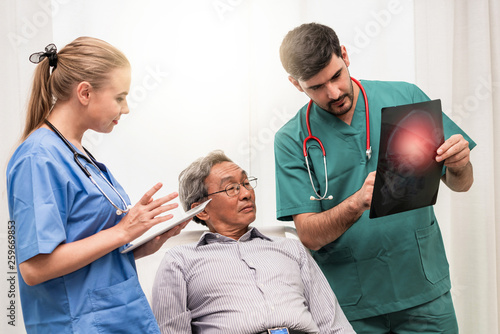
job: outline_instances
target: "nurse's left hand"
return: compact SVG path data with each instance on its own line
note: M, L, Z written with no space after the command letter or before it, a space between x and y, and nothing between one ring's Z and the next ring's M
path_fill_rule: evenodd
M158 251L166 241L170 238L179 234L184 227L188 224L190 220L182 223L178 225L166 232L158 236L134 250L134 255L136 260L142 257L150 255Z
M173 214L164 214L168 211L178 207L178 203L168 203L179 195L175 192L157 199L152 198L163 185L159 183L145 193L138 203L132 207L128 213L123 217L119 223L112 228L116 231L123 244L125 244L135 239L143 234L152 227L158 224L166 221L172 218Z

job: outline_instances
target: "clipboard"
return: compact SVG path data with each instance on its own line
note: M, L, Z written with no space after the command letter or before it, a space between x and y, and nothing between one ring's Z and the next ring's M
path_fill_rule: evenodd
M411 210L436 204L437 197L444 161L435 162L436 151L444 142L441 101L439 99L419 103L383 108L381 116L381 133L377 169L369 217L375 218Z
M208 200L195 207L188 211L177 214L171 219L165 222L155 225L142 235L126 245L124 249L120 251L123 254L133 250L138 247L151 240L157 236L162 234L168 231L178 225L193 218L195 216L203 211L211 199Z

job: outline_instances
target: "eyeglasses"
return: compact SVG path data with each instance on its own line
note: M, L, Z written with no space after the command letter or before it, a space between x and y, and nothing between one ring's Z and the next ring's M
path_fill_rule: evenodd
M226 192L227 196L232 197L238 195L240 191L241 187L241 185L245 187L248 190L253 190L257 185L257 178L255 177L250 177L240 183L232 183L227 185L224 190L222 190L208 194L209 195L205 195L208 196L223 192Z

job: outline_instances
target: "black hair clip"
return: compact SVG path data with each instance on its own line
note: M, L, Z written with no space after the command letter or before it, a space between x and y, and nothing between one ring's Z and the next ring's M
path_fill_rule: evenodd
M49 60L49 66L53 67L54 70L57 66L57 47L53 44L51 43L45 47L45 51L43 52L39 52L31 54L29 58L30 62L37 64L47 57Z

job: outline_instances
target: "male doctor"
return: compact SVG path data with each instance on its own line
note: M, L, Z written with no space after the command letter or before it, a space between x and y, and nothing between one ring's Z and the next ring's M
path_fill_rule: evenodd
M338 298L342 308L357 333L459 333L450 292L451 285L443 241L432 206L370 220L367 211L370 207L374 183L380 137L381 109L385 107L428 101L428 97L415 85L403 82L361 81L359 85L350 76L348 69L350 62L346 48L340 44L335 32L330 28L319 23L302 24L288 33L281 44L280 56L291 83L313 101L310 113L311 133L322 141L326 151L327 171L325 176L322 150L314 140L307 143L311 173L310 179L302 148L304 140L308 135L306 123L306 105L286 124L275 135L277 218L284 221L294 220L302 244L314 251L313 256L323 271ZM435 161L444 161L442 180L453 191L467 191L474 182L469 150L476 144L443 113L445 141L435 154ZM359 87L365 87L369 108L370 138L373 152L371 158L366 153L366 123L365 102ZM325 191L325 182L328 182L328 192L323 200L310 200L311 195L321 197Z

